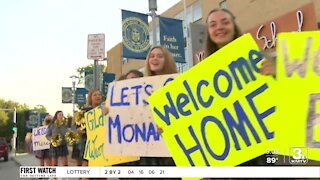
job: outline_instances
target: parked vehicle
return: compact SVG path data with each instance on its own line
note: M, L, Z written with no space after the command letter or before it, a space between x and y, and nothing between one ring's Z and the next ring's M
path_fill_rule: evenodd
M3 157L4 159L4 161L8 161L9 153L9 146L6 140L6 138L2 137L0 137L0 158Z

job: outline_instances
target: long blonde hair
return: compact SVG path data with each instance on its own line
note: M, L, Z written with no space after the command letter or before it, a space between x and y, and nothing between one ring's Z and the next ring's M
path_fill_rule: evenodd
M92 106L93 108L93 104L92 97L95 92L100 92L101 93L99 89L91 89L88 94L87 99L87 105Z
M156 75L155 73L150 70L149 62L150 56L152 50L157 48L161 50L163 52L164 58L165 59L164 66L161 73L162 75L167 74L172 74L177 73L177 70L174 58L173 57L167 48L166 48L162 46L159 45L151 47L147 56L145 64L145 70L144 75L147 76L152 76Z

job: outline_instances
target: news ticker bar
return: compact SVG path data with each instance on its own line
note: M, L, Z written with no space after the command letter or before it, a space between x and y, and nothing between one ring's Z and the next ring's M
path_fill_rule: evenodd
M81 167L77 166L73 167L70 166L66 167L55 167L49 166L45 167L41 166L20 166L20 178L48 178L52 177L63 178L78 178L82 177L99 178L153 178L157 177L164 178L179 178L183 177L196 178L206 177L217 178L289 178L320 178L320 167L287 167L282 166L272 167L204 167L165 167L143 166L139 167L135 166L131 167Z

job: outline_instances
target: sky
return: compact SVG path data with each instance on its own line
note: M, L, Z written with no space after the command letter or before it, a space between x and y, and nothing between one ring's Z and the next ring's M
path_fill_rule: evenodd
M31 108L40 105L45 106L50 114L54 114L58 110L63 110L65 114L72 114L72 104L61 104L61 87L72 87L72 81L69 77L77 74L76 69L94 62L87 59L87 38L88 34L96 34L101 33L105 34L105 46L106 52L118 43L122 41L121 28L121 9L144 13L149 13L148 0L36 0L0 0L0 7L0 81L1 85L0 90L0 98L7 100L12 100L22 104L27 104ZM158 9L157 14L160 14L181 0L157 0Z

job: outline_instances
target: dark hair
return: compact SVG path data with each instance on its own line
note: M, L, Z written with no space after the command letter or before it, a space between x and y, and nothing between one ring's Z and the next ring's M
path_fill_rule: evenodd
M134 73L132 74L136 75L136 77L143 77L143 73L135 69L132 69L126 73L125 76L126 78L130 73Z
M52 123L57 119L57 115L61 112L63 111L60 110L56 111L56 112L54 116L52 121L50 122Z
M126 78L126 74L122 75L116 80L119 81L127 79Z
M225 9L214 9L210 11L207 16L206 23L208 23L208 19L211 14L215 12L221 11L225 12L230 15L232 19L232 23L234 24L234 30L235 32L233 40L235 40L236 39L242 35L239 27L236 23L235 21L235 17L229 10ZM215 52L219 49L216 43L213 42L210 37L208 30L208 25L207 27L207 35L206 42L205 53L205 57L207 57L214 53Z

